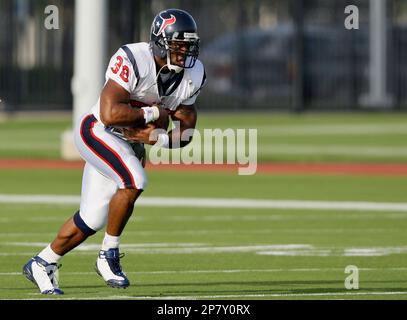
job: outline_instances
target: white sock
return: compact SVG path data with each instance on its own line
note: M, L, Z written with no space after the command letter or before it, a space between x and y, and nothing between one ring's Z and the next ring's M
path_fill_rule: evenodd
M50 243L48 246L41 251L38 255L39 257L49 263L57 263L62 257L54 252L51 248L51 247Z
M118 248L119 246L120 240L120 236L112 236L105 232L105 236L103 240L102 246L102 250L105 251L106 251L112 248Z

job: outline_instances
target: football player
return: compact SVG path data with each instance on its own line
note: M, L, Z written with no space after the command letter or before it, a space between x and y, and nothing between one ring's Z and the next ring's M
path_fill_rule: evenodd
M58 285L55 275L60 265L61 258L92 235L106 226L104 238L95 265L95 270L104 280L109 287L126 288L130 283L120 264L121 255L119 251L120 237L133 211L134 203L146 187L147 183L143 162L145 158L144 144L157 144L165 148L183 147L192 140L178 142L184 130L196 128L197 114L194 103L205 82L205 72L202 63L198 60L199 48L199 38L196 24L192 16L185 11L177 9L169 9L161 12L154 18L151 28L150 41L123 45L111 58L106 73L106 81L96 104L81 119L75 129L75 145L86 162L83 174L80 209L63 224L54 240L24 265L23 274L38 287L42 294L64 294ZM167 129L169 116L179 125L169 132L163 131L153 139L151 133L156 128Z

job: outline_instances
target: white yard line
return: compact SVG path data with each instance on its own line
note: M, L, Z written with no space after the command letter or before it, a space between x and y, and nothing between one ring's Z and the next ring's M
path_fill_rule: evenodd
M271 273L290 272L294 273L311 272L335 272L339 271L343 273L345 268L275 268L273 269L231 269L209 270L170 270L148 271L126 271L126 274L142 275L173 274L208 274L231 273ZM394 271L403 272L407 271L407 267L393 268L359 268L358 271L363 271L376 272L374 271L383 272ZM61 271L64 276L70 275L79 276L95 275L95 272L67 272ZM0 272L0 276L20 276L23 274L20 272Z
M239 231L239 234L282 234L349 234L372 233L376 234L379 233L405 232L400 228L365 228L367 229L359 228L345 229L327 228L322 229L304 228L269 228L267 229L260 229ZM131 231L133 230L127 230L125 235L136 235L139 237L143 236L147 237L164 235L168 236L175 235L175 236L179 235L186 236L184 235L194 236L211 235L215 234L228 235L234 235L237 231L232 229L218 230L199 229L199 230L143 230ZM50 232L50 233L35 232L25 233L18 232L16 233L0 233L0 238L23 237L38 237L42 238L55 236L55 233Z
M282 244L260 245L228 246L214 246L206 244L196 243L143 243L141 244L122 244L121 247L124 252L144 254L198 254L207 253L211 254L216 253L232 253L236 252L247 253L253 253L267 251L288 252L292 251L297 252L305 252L307 254L315 249L312 245L302 244ZM6 247L25 247L40 248L44 247L49 243L43 242L1 242L0 244ZM100 244L87 244L83 243L74 250L79 251L92 252L92 255L100 249Z
M384 247L349 247L345 248L335 247L318 247L307 244L273 244L251 245L237 245L222 246L200 243L138 243L136 244L122 244L121 247L126 253L145 254L208 254L231 253L251 253L266 256L268 255L273 256L355 256L370 257L385 256L395 254L407 254L407 246L402 246L394 247L390 246ZM40 248L45 247L48 243L44 242L0 242L3 248L21 247ZM75 254L95 254L100 247L100 244L82 244L76 248ZM6 256L7 252L2 252L0 256ZM10 253L10 255L16 255L16 253Z
M109 296L108 299L143 299L148 300L152 299L165 300L173 300L206 299L212 299L235 298L251 298L274 297L294 297L331 296L353 296L388 295L407 295L407 291L377 291L375 292L334 292L312 293L284 293L262 294L241 294L219 295L206 295L184 296L166 296L162 297L152 296L142 296L138 297L132 296Z
M5 203L28 204L64 204L68 205L72 204L76 205L80 203L80 197L72 195L30 195L8 194L0 194L0 203Z
M142 197L137 203L138 206L155 207L175 207L210 208L237 208L260 209L290 209L313 210L335 210L368 211L394 211L407 212L407 203L397 203L353 201L324 201L302 200L276 200L254 199L213 198L204 198L150 197ZM57 204L78 205L80 201L80 196L64 195L28 195L6 194L0 194L0 203L35 204Z
M288 297L317 297L348 296L369 296L392 295L407 295L407 291L374 291L368 292L350 291L348 292L331 292L309 293L277 293L255 294L239 294L217 295L170 296L131 296L123 295L103 296L85 297L81 296L64 298L60 297L56 300L102 300L123 299L130 300L128 299L137 300L188 300L211 299L221 299L254 298L260 298L275 297L279 298ZM36 298L29 298L27 299L6 299L9 300L36 300ZM40 293L30 294L31 296L40 296ZM104 294L104 291L99 294ZM46 300L45 298L40 300ZM54 300L53 298L48 300Z

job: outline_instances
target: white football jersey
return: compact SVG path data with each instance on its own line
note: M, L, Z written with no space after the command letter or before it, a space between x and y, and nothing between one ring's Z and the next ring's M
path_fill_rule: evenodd
M174 112L179 105L192 105L195 101L206 79L204 68L200 60L197 60L193 68L185 69L179 73L173 75L172 81L166 82L164 86L158 84L161 80L160 76L157 77L157 72L153 54L148 43L142 42L124 45L114 54L110 60L105 76L106 83L110 79L115 81L130 93L130 102L133 107L140 107L155 104L159 104L165 108ZM91 111L100 122L100 98L92 108Z

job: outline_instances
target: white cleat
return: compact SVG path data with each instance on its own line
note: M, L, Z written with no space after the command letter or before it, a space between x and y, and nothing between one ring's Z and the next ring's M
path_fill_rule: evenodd
M54 295L61 295L65 293L59 288L58 281L58 270L60 265L53 263L49 263L42 259L38 256L35 256L26 263L23 268L23 273L27 279L34 283L40 290L41 294Z
M124 254L120 255L118 248L114 248L106 251L101 250L98 257L95 265L95 269L98 274L103 278L108 286L116 288L124 288L129 287L130 283L126 275L122 270L120 263L120 258L124 256Z

